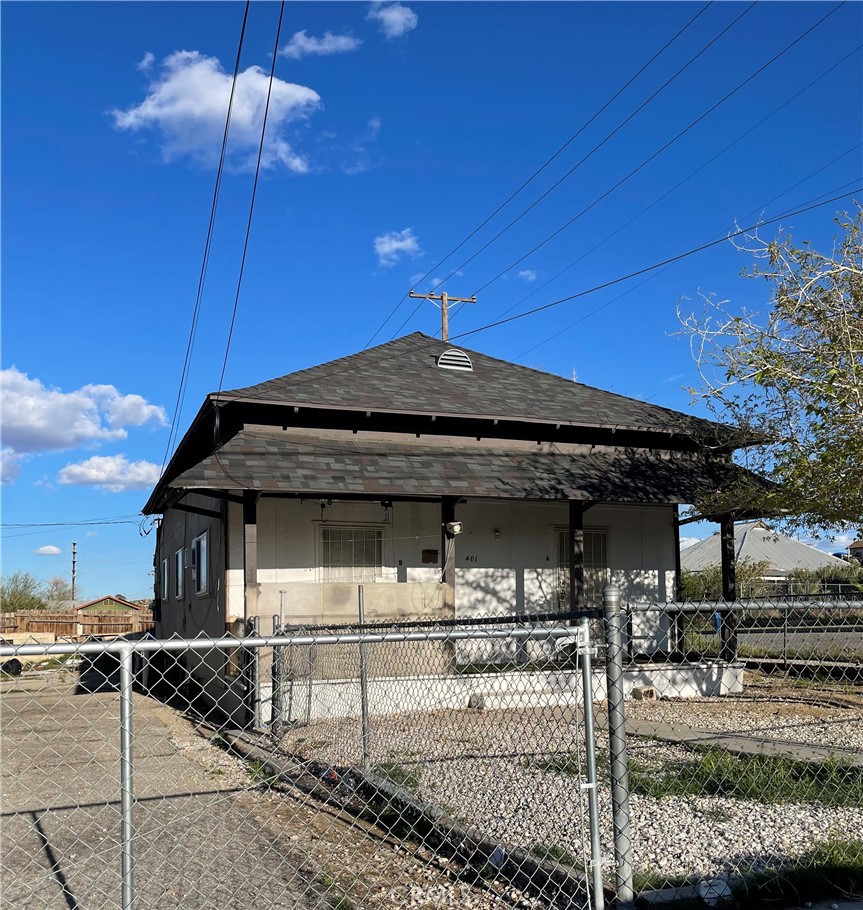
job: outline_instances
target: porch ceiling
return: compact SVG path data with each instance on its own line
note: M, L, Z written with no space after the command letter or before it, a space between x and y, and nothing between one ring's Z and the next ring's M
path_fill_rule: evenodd
M213 454L169 483L175 489L244 490L314 496L408 496L417 497L464 496L495 499L564 500L647 503L687 503L706 492L728 488L748 472L728 462L679 453L666 458L640 450L561 451L557 446L507 446L496 440L484 445L461 446L450 441L373 439L351 434L332 434L325 438L297 433L258 429L242 431Z

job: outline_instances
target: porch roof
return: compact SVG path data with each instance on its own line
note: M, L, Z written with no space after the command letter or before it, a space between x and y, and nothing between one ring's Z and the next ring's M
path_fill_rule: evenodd
M687 503L705 493L728 487L749 472L725 460L685 453L661 454L649 451L515 443L497 440L480 443L437 438L401 440L343 433L315 434L267 428L246 428L214 453L169 482L173 490L245 490L311 496L407 496L426 499L450 496L501 499L564 500L647 503Z

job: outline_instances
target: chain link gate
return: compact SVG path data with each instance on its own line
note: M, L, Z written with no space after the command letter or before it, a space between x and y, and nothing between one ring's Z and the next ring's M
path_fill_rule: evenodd
M603 907L591 700L582 698L584 679L591 679L586 622L575 628L554 617L505 617L461 623L322 630L211 640L128 641L2 646L0 659L24 662L22 674L3 679L3 780L2 873L4 898L27 907L348 907Z

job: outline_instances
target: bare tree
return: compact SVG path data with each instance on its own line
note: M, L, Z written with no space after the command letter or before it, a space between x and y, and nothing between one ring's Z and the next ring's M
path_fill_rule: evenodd
M71 584L64 576L56 576L45 583L44 590L44 597L48 604L52 609L66 607L72 600L72 591Z
M806 243L796 247L789 235L767 242L756 234L746 236L737 248L754 258L756 264L742 275L768 283L771 295L762 313L734 307L729 301L702 294L703 312L685 316L678 310L683 333L687 336L704 385L692 393L704 400L715 414L749 430L760 443L746 452L746 465L778 482L778 488L745 490L748 505L765 513L787 513L789 524L816 529L863 527L863 245L863 210L858 206L852 215L842 214L835 219L840 229L830 253L820 253ZM709 508L734 505L730 502L696 505ZM743 491L736 490L731 493L739 501Z

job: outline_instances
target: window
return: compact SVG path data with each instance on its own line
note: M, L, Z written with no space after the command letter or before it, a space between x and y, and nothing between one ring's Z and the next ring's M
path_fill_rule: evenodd
M584 529L583 534L584 593L585 606L596 607L602 604L602 589L610 580L607 553L607 530L590 530ZM559 606L563 609L567 607L569 602L569 571L570 539L569 530L557 530L558 546L558 578L557 589Z
M192 543L192 565L195 594L203 594L208 592L208 532L205 533L195 538Z
M168 557L162 560L161 566L160 587L160 595L163 600L169 597L169 562Z
M330 582L374 582L383 576L383 529L364 527L321 527L323 580Z
M174 563L174 582L175 596L178 600L183 597L184 589L184 550L182 548L175 552Z

